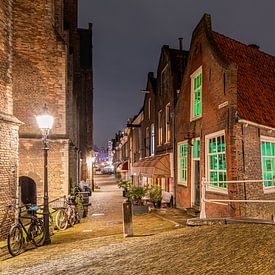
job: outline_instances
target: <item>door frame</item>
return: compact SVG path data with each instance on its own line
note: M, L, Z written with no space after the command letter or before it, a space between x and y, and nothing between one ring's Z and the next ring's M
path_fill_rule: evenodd
M194 159L193 152L193 146L191 149L191 206L192 208L195 204L195 172L195 161L200 161L200 156L195 158ZM192 139L192 145L196 140L200 140L200 137ZM200 143L200 154L201 152L201 141ZM200 168L201 166L201 161L200 163Z

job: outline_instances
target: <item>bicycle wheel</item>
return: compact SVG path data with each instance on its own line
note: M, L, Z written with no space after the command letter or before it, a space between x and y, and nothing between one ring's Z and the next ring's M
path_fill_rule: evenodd
M56 218L56 227L60 230L65 230L67 228L68 224L68 217L66 211L64 209L60 209L57 211Z
M45 228L42 219L33 219L31 222L31 223L28 230L28 234L30 238L30 240L35 246L39 246L38 247L43 245L45 240Z
M9 232L8 239L8 248L9 252L12 256L16 256L20 254L22 250L24 242L24 239L21 226L18 224L13 226L12 227Z
M68 212L69 212L68 216L69 214L69 218L68 218L70 226L72 226L76 223L76 219L74 209L71 205Z

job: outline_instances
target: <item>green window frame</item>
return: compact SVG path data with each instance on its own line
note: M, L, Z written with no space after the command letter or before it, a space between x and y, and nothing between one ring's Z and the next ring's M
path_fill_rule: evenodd
M223 134L221 135L214 136L210 137L207 141L208 143L208 169L210 185L214 187L219 188L225 189L227 188L227 184L225 182L227 178L226 173L226 152L225 135Z
M264 181L263 184L264 188L270 188L275 187L275 141L267 140L262 140L261 143L261 153L262 169L263 179L269 181Z
M191 116L192 119L200 117L202 114L202 71L201 67L191 76L192 86L192 111L191 109L192 118Z
M181 184L187 185L187 180L188 174L187 176L188 162L188 144L186 143L180 143L182 144L178 144L178 183Z

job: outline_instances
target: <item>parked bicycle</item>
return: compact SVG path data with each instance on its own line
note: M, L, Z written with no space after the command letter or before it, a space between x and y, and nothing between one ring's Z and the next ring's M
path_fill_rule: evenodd
M35 205L30 206L27 210L27 215L22 217L22 207L18 207L15 205L11 205L8 207L17 210L18 214L17 223L12 226L9 232L8 239L8 248L9 252L12 256L16 256L20 254L22 250L25 243L30 242L36 246L43 246L45 239L45 229L42 217L41 219L36 216L37 209L39 211L39 207ZM26 224L22 223L22 219L30 220L30 222Z
M60 230L65 230L68 226L68 225L72 226L75 224L80 222L80 218L78 212L76 208L76 204L73 198L71 197L67 198L63 198L65 199L64 203L64 207L58 209L56 215L55 220L56 218L56 227Z

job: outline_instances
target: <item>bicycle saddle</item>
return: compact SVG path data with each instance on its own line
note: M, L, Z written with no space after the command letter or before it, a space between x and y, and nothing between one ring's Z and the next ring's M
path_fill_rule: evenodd
M39 207L37 205L33 205L28 208L28 212L35 212L39 210Z

